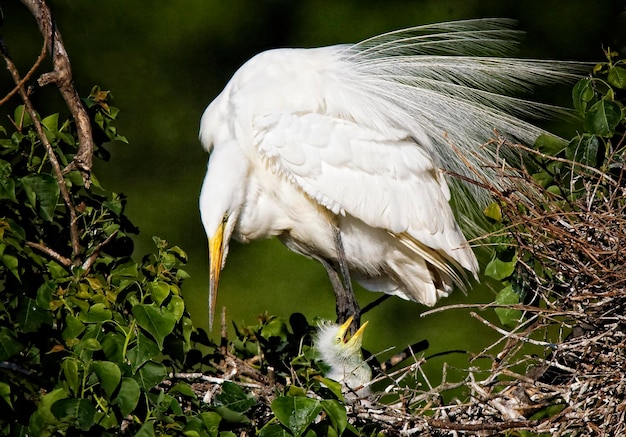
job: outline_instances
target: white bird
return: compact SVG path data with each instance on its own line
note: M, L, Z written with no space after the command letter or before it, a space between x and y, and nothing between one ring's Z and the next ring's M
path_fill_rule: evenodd
M276 49L260 53L245 63L203 113L199 138L210 155L200 198L201 220L209 239L210 273L209 319L212 326L220 270L225 264L231 237L241 242L276 236L289 248L324 264L339 296L341 292L340 273L348 290L350 275L368 290L379 291L430 306L457 287L466 288L466 271L476 277L479 264L457 222L470 220L488 201L487 191L465 180L481 178L497 183L492 165L496 162L494 150L480 146L493 136L493 129L530 145L544 131L521 119L553 114L557 108L512 97L512 93L529 90L535 84L561 83L577 78L583 67L580 63L497 58L514 47L520 34L510 20L486 19L428 25L392 32L352 45L340 45L309 49ZM336 310L342 322L352 313L358 318L358 305L353 301ZM457 217L450 205L452 191Z
M353 318L349 317L347 321L341 325L330 323L321 323L314 337L314 346L323 361L329 368L325 375L328 378L341 383L347 394L355 394L361 397L369 395L371 391L368 385L372 378L372 370L363 358L361 351L364 330L369 322L365 322L353 335L348 334Z

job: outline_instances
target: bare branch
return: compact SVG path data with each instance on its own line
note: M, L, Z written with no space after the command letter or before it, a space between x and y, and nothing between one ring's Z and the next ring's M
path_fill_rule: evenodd
M48 247L41 243L37 243L28 241L26 241L26 245L39 251L43 253L61 264L66 267L70 267L72 264L71 260L61 255L52 249Z
M18 93L20 88L24 86L26 82L30 79L46 56L46 46L45 41L42 47L41 52L37 59L31 68L28 72L5 97L0 100L0 107L4 104L9 100L17 93ZM4 52L7 56L9 55L4 47Z
M70 216L70 236L72 248L72 257L75 263L80 264L79 256L80 252L79 235L77 224L77 217L75 208L71 200L64 178L63 173L53 148L45 134L43 127L39 119L26 90L23 85L19 87L18 91L24 103L25 108L32 120L36 131L46 150L63 199L68 209ZM22 80L16 67L8 55L6 48L1 52L4 59L16 85L20 84Z
M39 82L40 87L52 82L57 86L69 109L75 121L79 143L78 150L74 158L66 172L73 169L78 169L82 174L85 186L89 188L94 145L93 143L91 126L89 117L74 86L69 57L63 44L61 36L52 17L50 10L44 0L22 0L23 4L28 8L35 19L41 32L45 39L53 64L53 71L42 76Z

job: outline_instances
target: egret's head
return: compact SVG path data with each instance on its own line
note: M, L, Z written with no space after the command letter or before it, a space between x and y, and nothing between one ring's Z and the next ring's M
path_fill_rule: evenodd
M208 167L200 195L200 210L202 222L208 238L209 248L210 281L209 286L209 325L212 327L215 309L220 272L225 263L228 252L229 242L244 204L247 173L247 165L237 144L225 143L214 147L209 160Z
M324 324L320 325L315 341L315 346L325 362L331 366L338 361L342 361L356 356L361 357L360 352L363 339L363 333L368 323L367 321L352 335L350 335L350 326L354 317L350 317L343 325L329 324Z

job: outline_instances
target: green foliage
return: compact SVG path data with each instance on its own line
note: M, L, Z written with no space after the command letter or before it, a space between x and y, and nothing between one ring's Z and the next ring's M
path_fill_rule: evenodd
M179 400L158 388L169 373L188 365L192 327L181 296L181 283L187 276L182 268L187 258L182 250L154 237L157 251L136 263L131 257L133 246L129 235L136 231L124 214L125 200L123 196L105 191L91 174L91 188L86 187L80 174L74 170L65 172L63 182L69 193L70 203L61 200L60 187L41 139L36 134L34 121L20 105L13 113L13 131L0 140L0 177L2 212L0 219L0 283L2 287L0 306L0 387L2 410L12 412L0 421L0 435L32 434L41 436L83 432L87 435L104 435L112 433L124 423L128 432L149 435L168 427L172 417L183 414ZM96 130L96 155L105 156L103 141L124 140L112 125L119 111L107 104L108 93L96 87L85 101ZM39 120L60 164L67 166L71 161L77 145L73 124L54 114ZM78 254L70 243L70 207L75 209L80 236ZM177 389L187 397L190 393L181 386Z

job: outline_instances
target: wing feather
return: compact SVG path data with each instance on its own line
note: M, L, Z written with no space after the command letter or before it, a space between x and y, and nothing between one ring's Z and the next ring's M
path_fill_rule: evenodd
M351 215L372 227L384 229L397 236L406 235L412 240L442 253L464 267L474 271L473 255L457 250L468 244L457 225L449 203L450 195L447 183L428 152L413 140L407 132L399 129L387 129L383 132L356 122L334 116L316 113L298 113L275 111L256 118L253 124L254 142L260 154L273 171L284 176L299 187L310 197L336 214ZM450 268L444 268L445 262L431 256L427 260L452 276Z

